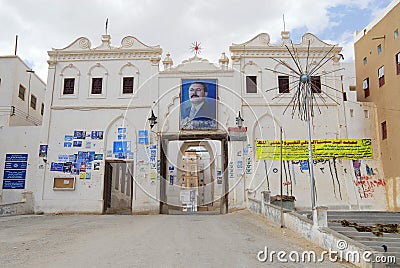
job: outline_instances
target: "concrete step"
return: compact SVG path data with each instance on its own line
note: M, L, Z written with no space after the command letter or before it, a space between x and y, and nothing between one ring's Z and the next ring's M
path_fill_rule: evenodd
M359 232L355 230L351 230L349 227L349 230L341 230L336 232L338 232L342 234L351 237L349 236L356 237L360 236L373 237L379 237L369 232ZM384 232L382 237L387 237L400 239L400 238L399 234L385 233ZM333 228L331 229L337 231Z

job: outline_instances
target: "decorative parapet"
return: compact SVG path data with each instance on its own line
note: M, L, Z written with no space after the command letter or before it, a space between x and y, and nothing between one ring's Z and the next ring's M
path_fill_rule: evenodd
M159 63L162 50L159 45L155 46L150 46L146 45L133 36L127 36L122 39L120 48L111 46L111 39L110 35L102 35L102 42L100 46L91 49L91 43L89 39L85 37L81 37L77 39L65 48L57 49L53 49L47 52L50 58L48 62L50 66L57 62L62 61L91 60L135 59L147 59L156 64Z
M282 44L270 44L270 39L268 34L262 33L248 41L241 44L232 44L230 47L231 57L234 62L239 60L244 57L288 57L289 55L286 46L293 49L294 48L298 57L306 57L310 48L312 49L312 53L317 54L316 57L320 56L322 57L332 49L330 53L335 54L339 54L342 48L338 46L332 48L334 45L324 42L314 35L310 33L303 34L301 44L293 44L289 38L289 32L282 32Z

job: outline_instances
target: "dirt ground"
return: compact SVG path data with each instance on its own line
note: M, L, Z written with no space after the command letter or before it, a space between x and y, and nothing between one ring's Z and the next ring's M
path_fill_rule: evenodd
M322 263L279 263L277 259L273 261L260 262L257 258L258 252L268 247L268 251L298 251L313 250L320 254L322 250L294 233L247 211L243 210L223 215L153 215L149 216L113 215L37 215L4 217L0 218L0 267L156 267L263 267L267 266L278 267L354 267L339 263L332 263L326 260Z

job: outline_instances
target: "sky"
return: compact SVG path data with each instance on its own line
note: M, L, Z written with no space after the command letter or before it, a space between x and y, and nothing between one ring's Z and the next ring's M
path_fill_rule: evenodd
M302 35L308 32L312 33L322 40L332 44L338 44L343 47L342 53L347 61L351 61L354 55L353 48L353 38L355 30L362 30L392 1L388 0L234 0L203 0L199 1L171 0L87 0L83 1L71 0L0 0L0 56L14 55L15 39L18 34L17 55L23 60L46 82L47 78L47 50L64 48L81 36L89 38L92 48L101 45L101 35L105 34L105 22L108 17L108 32L111 36L111 46L119 47L124 36L134 36L148 46L160 45L163 50L162 60L169 51L175 65L193 56L191 45L195 42L199 42L202 48L199 56L217 64L223 51L229 56L229 46L233 43L238 44L248 41L260 33L269 33L272 43L279 44L281 31L285 29L289 31L293 43L300 43Z

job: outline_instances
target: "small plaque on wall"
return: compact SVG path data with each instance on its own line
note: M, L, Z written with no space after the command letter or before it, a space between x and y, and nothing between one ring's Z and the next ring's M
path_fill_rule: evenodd
M71 191L75 190L75 178L73 177L71 178L54 178L53 181L53 190L71 190Z

